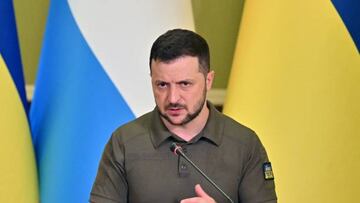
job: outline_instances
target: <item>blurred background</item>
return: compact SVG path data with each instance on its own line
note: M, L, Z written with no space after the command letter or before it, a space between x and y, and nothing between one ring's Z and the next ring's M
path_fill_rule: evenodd
M149 48L153 40L169 28L182 27L194 30L208 41L211 54L211 67L216 73L213 89L208 93L208 98L224 113L254 130L258 135L266 149L274 171L277 195L280 203L360 202L359 192L360 172L360 4L359 0L303 1L278 0L274 1L248 0L193 0L172 1L160 0L135 2L131 1L83 1L39 0L35 1L5 0L0 3L0 16L1 28L13 25L15 41L11 41L1 30L0 105L0 161L0 202L87 202L103 147L116 127L137 117L154 106L148 79L141 78L147 74ZM17 38L19 46L20 73L16 74L5 50L16 49ZM26 98L32 104L21 103L21 86L26 86ZM16 82L15 75L24 76L24 84Z
M223 2L212 0L191 0L195 28L196 32L200 34L208 41L211 52L211 68L216 72L216 76L213 87L216 90L210 95L216 103L220 105L224 102L225 92L231 67L239 26L244 0L227 0ZM23 63L25 80L27 85L28 97L32 97L33 90L40 57L40 52L45 30L45 24L49 9L49 0L38 0L33 2L20 0L13 0L14 4L18 29L19 40L21 47L21 54Z

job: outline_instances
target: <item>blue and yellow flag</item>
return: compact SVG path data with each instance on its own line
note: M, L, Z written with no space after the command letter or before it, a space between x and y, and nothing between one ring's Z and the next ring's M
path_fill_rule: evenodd
M39 203L38 194L37 173L36 169L35 158L31 139L28 122L24 105L26 103L23 78L21 67L21 63L17 40L16 28L15 24L12 1L11 0L0 1L0 85L0 178L0 202L19 203Z
M26 98L25 87L21 60L18 40L17 36L17 32L13 4L13 0L2 0L0 3L0 51L2 56L4 60L8 66L9 70L15 84L20 97L26 111L28 110L28 104Z
M279 202L294 203L315 203L360 202L359 190L360 174L360 70L359 42L360 2L356 0L340 1L341 0L323 1L304 0L300 1L282 0L266 1L253 0L246 1L238 38L228 89L224 112L257 131L268 151L269 156L273 163L276 186Z

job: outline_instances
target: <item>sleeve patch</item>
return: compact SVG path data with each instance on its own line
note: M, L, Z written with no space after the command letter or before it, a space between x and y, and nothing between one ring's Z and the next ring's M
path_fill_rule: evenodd
M274 176L271 164L270 162L266 162L263 164L263 168L264 178L266 180L273 180L274 178Z

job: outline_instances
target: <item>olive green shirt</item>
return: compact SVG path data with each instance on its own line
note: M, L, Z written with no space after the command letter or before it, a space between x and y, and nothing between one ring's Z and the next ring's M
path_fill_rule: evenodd
M169 131L162 122L157 108L137 119L117 129L107 144L100 163L97 176L90 195L90 202L103 203L178 203L183 199L196 196L194 186L199 183L205 191L219 203L228 202L225 198L184 159L172 153L169 148L171 143L175 142L182 146L185 154L217 184L223 191L229 195L234 202L249 203L276 203L275 185L272 179L265 178L263 166L268 160L265 150L257 136L253 131L219 112L208 102L210 112L208 120L203 130L188 143Z

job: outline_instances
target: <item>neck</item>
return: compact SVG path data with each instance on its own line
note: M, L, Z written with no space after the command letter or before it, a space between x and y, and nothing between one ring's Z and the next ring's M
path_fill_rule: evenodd
M199 115L188 123L183 125L173 125L166 120L162 118L163 121L165 125L169 130L171 132L175 134L181 138L186 141L190 141L193 138L200 133L205 126L208 118L209 116L209 110L205 102L204 106L202 110Z

